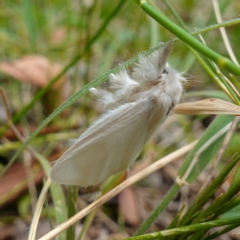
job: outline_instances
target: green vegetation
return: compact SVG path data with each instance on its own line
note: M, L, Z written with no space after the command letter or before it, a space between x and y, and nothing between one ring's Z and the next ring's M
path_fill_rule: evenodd
M0 154L6 163L0 163L1 176L0 186L8 191L0 193L0 227L13 226L17 218L31 227L29 239L35 239L35 233L39 220L48 219L51 229L67 220L66 231L56 229L52 231L53 236L59 235L59 239L74 239L75 229L80 240L88 232L96 216L101 219L107 219L116 214L120 215L114 218L118 234L126 231L129 237L122 235L117 239L213 239L239 226L239 187L240 174L238 165L240 144L239 123L239 116L220 114L213 119L212 115L195 114L173 115L167 120L166 126L157 136L153 136L138 159L138 163L145 162L151 153L154 161L181 148L197 139L198 141L185 157L181 156L179 168L171 183L161 184L167 187L164 198L159 197L151 206L151 212L139 223L133 226L121 215L120 210L111 211L108 204L102 201L104 214L95 210L88 209L85 214L69 223L68 219L80 211L81 191L76 186L64 188L47 180L51 165L50 161L56 160L69 145L68 139L77 138L99 115L102 111L88 92L90 88L106 84L110 73L118 72L123 66L129 67L138 60L139 53L148 54L159 47L159 42L175 41L170 61L175 68L185 73L188 79L181 102L188 102L211 98L218 98L240 106L239 83L240 68L236 58L240 57L239 40L239 16L240 7L237 0L221 0L217 6L215 1L136 1L121 0L117 1L63 1L57 0L49 1L11 0L0 3L0 84L1 88L0 115L0 133L1 137ZM179 202L178 210L171 214L167 224L163 227L154 226L154 222L162 216L176 196L181 198L186 187L194 197L185 202ZM100 187L98 198L117 188L124 177L124 173L112 177ZM150 180L143 180L131 186L133 191L151 189L152 193L159 190ZM199 181L204 186L196 192L191 192L191 185ZM218 24L214 13L219 8L221 18L229 20ZM227 40L223 40L219 28L225 26L230 45ZM8 214L10 203L14 204L18 212ZM26 172L26 178L18 178L18 171ZM87 215L79 234L80 219ZM82 202L81 209L90 203ZM208 176L205 181L201 181L201 176ZM7 177L12 170L14 178ZM218 226L225 226L220 230L214 228ZM26 56L31 56L31 61L26 60ZM161 170L163 176L168 174Z

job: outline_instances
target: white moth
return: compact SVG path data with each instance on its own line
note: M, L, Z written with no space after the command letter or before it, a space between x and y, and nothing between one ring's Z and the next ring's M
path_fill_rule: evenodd
M86 186L96 185L114 174L127 169L133 164L151 135L153 134L166 118L174 107L179 101L183 91L182 83L185 79L175 69L171 68L167 62L167 58L171 50L172 43L168 42L161 50L157 50L147 57L140 56L138 63L134 66L131 77L125 69L117 74L111 74L109 81L109 91L103 90L91 89L91 92L98 97L107 110L104 114L79 137L74 145L69 148L58 160L53 167L50 174L52 180L60 184Z

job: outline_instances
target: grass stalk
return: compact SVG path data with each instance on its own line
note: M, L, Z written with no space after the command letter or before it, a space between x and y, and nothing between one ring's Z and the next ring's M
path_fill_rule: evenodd
M69 186L68 191L68 199L67 203L68 207L68 218L69 218L76 214L77 210L77 205L78 191L78 187L76 186ZM75 239L75 224L74 224L67 229L66 239Z
M239 223L240 219L240 217L234 217L236 218L231 218L223 220L218 220L210 221L202 223L194 224L190 225L162 231L158 232L151 233L139 236L129 237L131 238L126 238L123 240L150 240L163 239L167 239L171 236L175 236L184 234L196 232L201 230L210 229L216 227Z

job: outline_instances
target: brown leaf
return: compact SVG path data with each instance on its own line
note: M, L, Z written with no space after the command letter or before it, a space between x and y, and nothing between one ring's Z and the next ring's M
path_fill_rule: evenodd
M0 177L0 208L1 208L5 205L13 201L28 189L27 179L27 174L23 163L22 162L18 162L16 163L15 163L8 169L4 175ZM34 177L34 181L36 184L41 182L43 178L45 175L42 169L42 168L35 158L33 161L31 165L31 170ZM53 152L49 157L50 162L54 161L55 159L59 158L62 153L57 151L58 152Z
M138 212L136 202L137 204L136 197L136 196L131 186L130 188L126 188L124 191L120 193L118 198L119 204L119 209L121 214L126 222L134 226L138 226L140 221L140 218Z
M240 107L236 105L229 102L218 99L212 98L211 99L207 99L199 101L192 102L179 104L175 107L174 112L174 113L179 114L223 114L236 115L240 115Z
M51 42L55 44L61 43L66 37L67 33L66 34L66 29L62 27L60 27L56 29L53 33L51 37Z
M61 67L57 64L50 61L46 58L44 56L36 55L26 55L20 59L12 62L4 62L0 64L0 71L8 75L21 81L31 83L40 87L43 87L47 85L49 81L58 75L61 71ZM62 78L58 80L56 84L54 86L55 89L59 88L63 83L66 77L62 77Z
M4 205L9 203L13 201L20 195L27 190L27 179L26 181L27 175L25 169L22 163L16 163L11 166L11 167L6 173L5 175L0 178L0 186L1 184L0 193L0 207L3 207ZM31 167L33 175L34 175L34 181L35 183L39 183L42 179L44 177L44 173L39 165L40 164L34 163Z

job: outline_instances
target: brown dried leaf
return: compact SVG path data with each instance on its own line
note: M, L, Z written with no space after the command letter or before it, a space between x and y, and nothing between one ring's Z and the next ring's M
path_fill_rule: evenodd
M43 87L47 85L49 81L58 75L61 71L61 67L57 64L50 61L46 58L42 56L38 55L26 55L20 59L12 62L4 62L0 64L0 71L17 79L21 81L31 83L40 87ZM55 89L59 88L63 83L66 77L62 77L62 78L58 80L56 84L54 86Z
M65 28L64 27L60 27L56 29L53 33L51 37L51 42L55 44L61 43L66 37L67 33Z
M136 198L136 196L131 186L130 188L127 188L122 192L119 194L118 200L119 204L119 209L121 214L126 222L134 226L138 226L140 222L140 219L136 203L137 203Z
M119 200L119 209L125 221L130 224L134 226L138 226L140 222L140 217L139 212L137 208L136 201L136 195L131 186L122 191L119 195L118 202ZM129 177L132 176L137 173L144 169L152 163L154 154L155 153L151 152L146 156L144 161L141 161L135 164L133 168L129 173Z
M18 162L16 163L15 163L8 169L4 175L0 177L0 208L1 208L5 205L16 200L20 195L26 191L28 187L27 180L27 175L25 167L23 163L24 162ZM34 177L34 181L36 184L41 182L43 178L45 175L40 165L37 161L36 159L32 159L31 170L32 173ZM52 152L48 159L52 162L56 160L55 159L59 158L62 153L57 150ZM1 233L1 228L0 231Z
M1 184L0 193L0 207L2 207L6 204L7 204L13 201L24 192L27 190L27 184L26 177L27 179L27 174L24 167L22 163L16 163L11 166L11 167L0 179L0 186ZM38 183L43 180L41 179L45 176L41 168L38 163L34 163L31 167L33 175L34 175L34 183Z
M179 114L223 114L236 115L240 115L240 107L236 105L229 102L218 99L212 98L211 99L207 99L199 101L192 102L179 104L175 107L174 112L174 113Z

